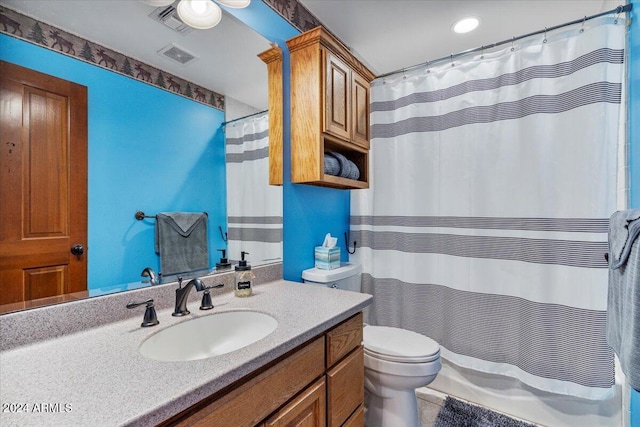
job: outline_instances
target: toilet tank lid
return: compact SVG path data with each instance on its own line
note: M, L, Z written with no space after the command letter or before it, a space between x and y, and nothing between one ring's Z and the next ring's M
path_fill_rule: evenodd
M307 281L322 283L328 283L346 278L361 273L362 269L361 264L342 263L339 268L328 270L313 268L307 269L302 272L302 278Z

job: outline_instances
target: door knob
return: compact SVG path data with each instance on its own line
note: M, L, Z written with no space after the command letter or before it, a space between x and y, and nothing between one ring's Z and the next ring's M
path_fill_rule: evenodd
M79 257L80 256L84 254L84 248L83 246L79 244L76 244L71 247L71 253L74 255Z

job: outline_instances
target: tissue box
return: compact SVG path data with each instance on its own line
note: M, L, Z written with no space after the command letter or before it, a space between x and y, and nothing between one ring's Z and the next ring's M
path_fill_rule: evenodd
M319 269L328 270L338 268L340 267L340 247L327 248L322 246L316 246L314 251L315 253L315 267Z

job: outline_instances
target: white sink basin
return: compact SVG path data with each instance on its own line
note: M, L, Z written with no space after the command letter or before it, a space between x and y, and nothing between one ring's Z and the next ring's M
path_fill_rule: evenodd
M163 361L186 361L203 359L227 353L242 348L267 336L275 330L278 323L274 318L267 314L251 311L232 311L204 316L183 322L167 328L151 336L144 341L138 351L143 355L151 359Z

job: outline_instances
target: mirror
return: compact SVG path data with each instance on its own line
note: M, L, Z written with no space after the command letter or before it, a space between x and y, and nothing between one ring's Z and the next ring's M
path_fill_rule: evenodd
M149 17L157 8L135 0L96 0L80 2L73 0L0 0L0 12L7 27L0 26L0 59L88 86L88 230L87 251L89 296L146 286L139 275L146 266L159 271L158 257L154 250L154 216L157 212L176 211L208 212L209 265L214 267L221 254L215 250L228 247L224 239L228 230L226 210L228 197L235 197L226 188L225 143L224 121L267 109L267 72L257 54L269 48L269 42L224 10L220 25L208 30L175 31L176 21L159 22ZM220 108L222 98L216 94L225 95L229 117ZM139 221L134 218L138 210L150 217ZM28 20L12 19L12 12L25 16ZM172 52L177 61L163 56L162 52ZM254 266L262 263L248 255L249 262ZM241 254L229 253L228 258L238 260ZM195 58L183 65L185 55ZM55 27L65 31L56 34Z

